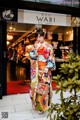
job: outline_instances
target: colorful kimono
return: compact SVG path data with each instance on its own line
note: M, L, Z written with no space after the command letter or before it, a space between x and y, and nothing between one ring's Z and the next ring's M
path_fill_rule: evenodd
M51 77L51 73L50 69L53 69L51 68L55 69L56 65L55 67L55 60L53 54L53 49L52 45L48 44L50 43L44 42L41 43L37 41L34 45L32 49L29 54L31 59L30 58L31 62L31 83L30 96L32 103L33 108L36 110L45 112L48 108L50 105L52 96L52 92Z

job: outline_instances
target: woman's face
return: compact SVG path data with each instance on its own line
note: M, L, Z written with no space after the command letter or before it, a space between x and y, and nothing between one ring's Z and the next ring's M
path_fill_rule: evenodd
M44 36L42 36L38 35L37 40L37 41L42 42L44 41Z

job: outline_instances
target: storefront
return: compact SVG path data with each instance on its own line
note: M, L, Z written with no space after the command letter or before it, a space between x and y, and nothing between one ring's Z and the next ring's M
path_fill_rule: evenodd
M51 42L51 38L52 39L50 35L51 35L54 29L57 28L58 31L57 25L58 26L62 26L64 29L64 26L67 30L67 26L69 28L71 28L71 14L63 14L56 12L58 13L52 13L52 11L46 12L41 12L44 11L48 11L49 9L42 10L37 11L27 10L23 7L23 9L17 9L16 15L17 19L17 21L14 19L10 21L8 17L7 20L8 18L7 22L6 20L2 20L1 23L2 27L1 28L2 33L1 37L0 37L2 41L1 42L2 47L0 48L2 52L0 54L1 54L0 57L1 55L1 60L0 65L1 63L0 72L1 76L0 79L2 80L0 80L2 84L1 88L2 92L1 90L1 96L6 95L7 93L6 88L7 90L7 82L6 78L7 80L6 72L7 66L6 68L7 56L6 52L7 50L6 41L7 37L6 39L7 31L7 27L8 23L11 23L13 25L12 23L14 22L15 24L16 22L19 24L22 23L26 25L27 23L27 29L29 26L29 28L28 32L23 35L21 36L23 37L19 37L19 39L9 46L10 47L8 48L13 47L16 45L17 47L17 44L19 49L19 46L22 46L24 47L23 43L25 42L23 41L27 42L23 39L26 39L27 35L31 32L37 27L43 27L47 29L48 31L48 39L49 41L47 42ZM74 30L75 29L75 36L73 33L73 36L65 34L63 38L63 36L62 33L57 32L57 33L59 37L59 38L57 39L62 40L64 39L66 41L67 39L72 40L74 41L74 35L75 37L77 36L76 29L76 28L75 28L70 30ZM11 12L10 15L11 19L14 15L14 13L13 15L11 9L8 9L4 12L6 13L9 12ZM32 34L31 33L30 38L33 45L34 39L33 41L34 35ZM73 49L75 52L77 48L75 47L73 47ZM45 4L41 3L39 4L43 5ZM45 5L46 7L47 9L47 4ZM76 40L75 43L73 42L74 45L76 42ZM31 2L30 2L31 4L33 3ZM11 11L7 11L7 10L9 10ZM39 5L38 2L37 4ZM20 5L19 8L21 7ZM5 28L4 30L2 29ZM28 7L30 7L29 5ZM44 7L42 8L44 9ZM38 8L36 9L38 10ZM5 15L6 18L6 14ZM31 26L31 30L30 28ZM4 75L5 73L5 77ZM56 34L56 31L55 32ZM3 37L4 36L6 37ZM20 44L21 42L21 45ZM28 44L27 45L28 47ZM21 50L21 47L20 48ZM24 58L25 60L25 57Z

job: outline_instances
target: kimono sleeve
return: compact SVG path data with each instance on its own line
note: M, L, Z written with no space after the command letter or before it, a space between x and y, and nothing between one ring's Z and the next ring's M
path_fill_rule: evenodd
M30 59L37 60L37 50L35 48L35 44L30 51L29 54Z
M54 47L50 46L50 55L47 61L47 67L48 67L55 70L56 69L55 58L53 48Z

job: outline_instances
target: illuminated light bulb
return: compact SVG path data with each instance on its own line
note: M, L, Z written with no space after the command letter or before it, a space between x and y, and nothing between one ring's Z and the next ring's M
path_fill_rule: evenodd
M13 36L8 34L7 35L7 40L12 40L13 38Z
M13 28L14 27L10 26L9 29L12 30Z
M16 29L14 26L13 30L15 31Z
M11 44L9 43L11 42L7 41L7 45Z

